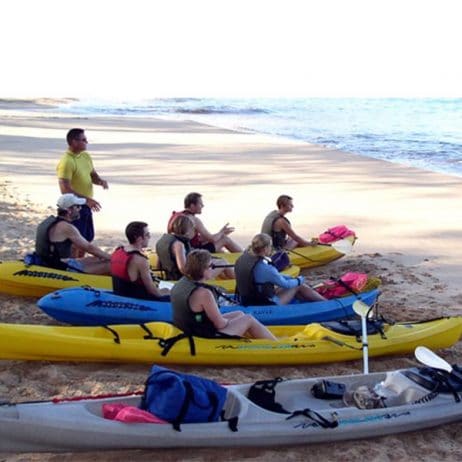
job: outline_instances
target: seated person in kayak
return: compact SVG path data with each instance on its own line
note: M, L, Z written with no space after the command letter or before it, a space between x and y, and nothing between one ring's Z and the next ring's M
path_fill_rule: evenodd
M293 298L306 301L322 301L326 299L313 289L304 283L305 279L302 275L295 278L279 273L269 258L272 252L272 245L270 236L266 234L262 233L256 235L252 240L251 246L242 255L236 262L235 268L236 278L236 292L240 301L244 306L276 304L280 305L290 303Z
M272 244L275 249L286 249L290 250L298 247L313 246L318 244L318 239L307 240L298 235L293 229L289 221L285 215L293 210L293 198L287 195L280 195L277 200L277 209L269 213L264 220L262 225L261 232L269 235L272 239Z
M170 290L165 288L160 289L154 284L150 270L149 262L147 256L142 253L143 248L147 247L149 242L150 236L147 223L138 221L128 223L125 232L129 245L123 246L119 246L113 253L111 257L110 266L113 284L113 290L115 294L128 297L157 300L162 299L168 300Z
M67 193L60 196L57 202L57 216L50 216L38 225L36 236L35 254L44 266L62 270L73 271L95 274L109 274L109 265L110 255L85 239L71 222L79 218L81 206L85 203L86 199L77 196L71 193ZM70 258L72 245L84 252L90 253L93 257Z
M208 338L219 337L221 333L227 336L242 336L246 335L253 338L276 340L272 333L263 325L252 316L239 311L221 314L217 302L215 292L203 282L211 278L211 255L207 250L195 249L188 254L185 267L186 276L182 277L178 283L174 286L171 292L171 299L173 314L173 324L188 334Z
M190 241L194 234L194 224L190 215L177 215L171 225L171 232L162 236L156 243L156 251L159 262L158 266L160 270L164 272L167 280L178 280L185 274L184 270L186 262L186 257L191 249ZM230 268L221 267L228 264L224 259L214 259L212 263L216 266L211 272L213 279L223 274L223 278L234 279L234 270Z
M209 232L197 215L201 214L204 206L202 199L202 195L193 191L187 195L184 200L184 210L180 212L173 212L169 220L167 227L167 232L171 234L173 222L178 215L189 215L194 224L194 234L191 240L191 248L200 248L208 250L213 253L216 252L221 252L226 249L230 252L241 252L243 249L233 240L228 235L234 231L234 227L230 227L226 224L216 233Z

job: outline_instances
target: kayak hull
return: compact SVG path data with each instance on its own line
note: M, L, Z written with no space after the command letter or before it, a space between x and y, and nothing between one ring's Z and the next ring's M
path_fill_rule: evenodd
M290 263L303 269L308 268L323 266L344 256L345 254L337 250L329 244L318 244L320 245L301 247L288 252ZM238 258L243 254L239 252L237 253L223 252L212 254L217 257L224 259L230 264L234 264ZM156 253L149 254L149 260L152 267L157 267L158 261ZM351 236L344 239L353 245L354 245L356 238Z
M172 311L170 302L150 301L118 296L109 291L78 287L60 290L42 297L37 303L44 312L58 321L76 325L96 325L145 323L153 321L172 322ZM320 302L311 302L297 303L281 306L276 305L243 307L238 305L224 306L220 308L222 313L239 310L252 315L266 325L293 325L332 320L342 318L356 316L351 306L358 298L370 306L375 303L380 292L375 289L362 294Z
M0 405L0 452L50 452L103 450L137 448L221 447L268 446L330 442L379 436L423 429L458 421L462 418L462 409L460 405L456 405L452 393L441 392L431 399L425 399L429 391L406 376L405 369L371 374L299 379L282 381L275 386L275 400L288 414L273 412L258 405L247 398L251 384L228 385L224 414L225 418L238 417L236 432L231 431L227 422L197 423L181 424L181 431L174 430L171 424L125 423L103 418L102 411L103 404L122 404L139 407L140 396L126 396L54 402L48 401L29 403ZM387 408L362 409L343 399L342 395L329 399L317 399L309 391L322 379L342 384L347 392L352 392L362 386L372 389L378 386L394 386L394 395L387 398ZM324 426L317 423L308 415L296 412L306 409L314 411L328 423ZM411 372L420 373L414 367Z
M268 327L279 340L219 338L210 339L195 337L173 341L181 332L169 323L154 322L140 325L119 325L88 327L11 324L0 323L0 359L66 361L123 362L206 365L284 365L318 363L352 360L362 358L362 344L357 335L339 333L326 325L315 323L304 326L272 326ZM462 332L462 317L450 317L426 321L385 324L382 333L368 334L369 356L406 354L412 351L419 345L434 349L449 347L459 340Z
M51 292L61 289L72 287L85 286L89 286L102 289L112 290L112 280L110 276L97 275L66 271L49 268L36 265L25 265L23 261L18 260L16 261L10 261L0 262L0 292L12 295L36 297L41 297ZM211 284L217 285L227 292L234 292L235 288L235 279L226 280L218 279L207 281ZM295 277L300 273L300 268L293 265L283 272L286 274Z

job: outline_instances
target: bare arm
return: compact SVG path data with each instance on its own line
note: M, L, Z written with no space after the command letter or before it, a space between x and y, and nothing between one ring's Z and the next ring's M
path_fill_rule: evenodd
M62 178L59 178L59 186L62 194L71 193L75 194L76 196L83 197L85 198L87 202L86 202L89 207L94 211L98 211L102 208L101 207L100 203L93 199L87 196L84 196L75 192L72 188L70 180Z
M110 255L102 250L98 247L87 241L73 225L67 223L67 226L63 227L63 233L64 237L70 239L75 246L103 260L110 261Z
M205 288L201 287L194 291L190 298L190 305L193 312L199 312L204 311L209 319L213 324L217 330L223 329L227 326L229 321L222 315L211 292Z
M295 232L287 221L281 218L279 218L276 222L279 228L285 231L289 237L291 237L298 245L303 246L308 246L313 245L312 242L306 240L297 234Z
M108 184L106 180L102 179L96 171L94 168L90 174L93 184L98 185L103 187L103 189L108 189Z
M132 280L136 280L139 275L147 292L156 297L160 297L164 295L168 295L170 292L170 290L165 288L160 290L154 283L151 276L148 260L140 256L135 255L130 262L129 271L136 273L134 279Z
M213 234L208 231L200 219L196 217L194 217L195 228L200 234L204 241L216 241L233 232L234 228L228 226L228 223L223 226L217 233Z
M173 243L172 248L176 263L178 268L183 275L186 262L186 256L184 244L180 241L179 242L178 240Z

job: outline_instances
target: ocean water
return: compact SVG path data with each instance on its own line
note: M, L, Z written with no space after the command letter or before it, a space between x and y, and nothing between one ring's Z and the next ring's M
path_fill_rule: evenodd
M344 98L236 99L188 98L162 98L133 101L108 101L84 100L61 107L62 111L91 115L151 116L174 119L187 119L226 128L277 135L318 144L354 153L451 175L462 176L462 98L450 99L410 99L398 98L376 99Z

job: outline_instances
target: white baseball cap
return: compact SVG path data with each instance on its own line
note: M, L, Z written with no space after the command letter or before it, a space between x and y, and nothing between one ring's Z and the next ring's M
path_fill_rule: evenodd
M83 205L86 203L86 199L84 198L79 197L74 194L70 193L68 193L60 196L57 202L58 209L59 208L64 210L76 205Z

